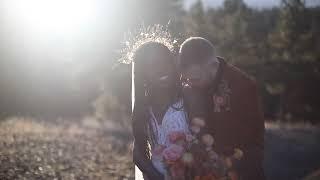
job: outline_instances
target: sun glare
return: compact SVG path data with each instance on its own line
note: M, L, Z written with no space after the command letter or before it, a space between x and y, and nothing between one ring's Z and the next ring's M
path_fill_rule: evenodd
M95 20L96 10L96 6L95 1L85 0L7 0L5 5L10 17L23 25L23 27L28 29L32 31L44 33L61 33L66 34L70 33L75 32L79 29L89 26L91 22Z

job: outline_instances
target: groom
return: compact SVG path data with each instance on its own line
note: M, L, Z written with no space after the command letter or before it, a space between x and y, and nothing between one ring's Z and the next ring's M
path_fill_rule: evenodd
M264 122L259 99L256 82L244 72L232 65L228 63L222 58L216 56L213 45L206 39L199 37L192 37L184 41L180 48L179 55L179 65L182 79L189 88L184 87L184 96L186 100L186 106L189 110L189 116L206 116L207 130L215 137L215 146L217 153L230 156L235 148L240 148L244 153L244 158L236 165L236 170L241 180L264 180L263 164L264 144Z

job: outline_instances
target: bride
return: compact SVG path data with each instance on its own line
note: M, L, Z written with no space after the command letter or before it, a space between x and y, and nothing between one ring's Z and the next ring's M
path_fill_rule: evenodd
M159 155L157 156L162 147L170 146L170 142L168 139L168 133L174 131L181 131L188 133L189 130L185 111L184 111L179 80L177 73L173 54L165 44L152 41L141 44L134 53L132 66L133 93L132 93L134 102L133 111L133 117L132 126L134 139L133 160L134 162L142 172L145 179L156 180L165 178L166 170Z

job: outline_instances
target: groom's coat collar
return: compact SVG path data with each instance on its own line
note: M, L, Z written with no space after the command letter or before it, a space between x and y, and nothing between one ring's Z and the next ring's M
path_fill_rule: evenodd
M226 67L226 63L224 59L224 58L218 56L216 57L219 62L219 66L216 76L211 85L211 86L208 91L209 94L213 94L217 89L220 82L221 82L224 71L225 65Z

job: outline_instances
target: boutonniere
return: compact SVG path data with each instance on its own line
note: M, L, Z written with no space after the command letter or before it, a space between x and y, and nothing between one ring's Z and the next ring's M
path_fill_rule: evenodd
M214 111L215 112L229 111L231 110L230 99L231 90L228 85L227 81L223 80L219 85L219 86L216 93L213 95Z

